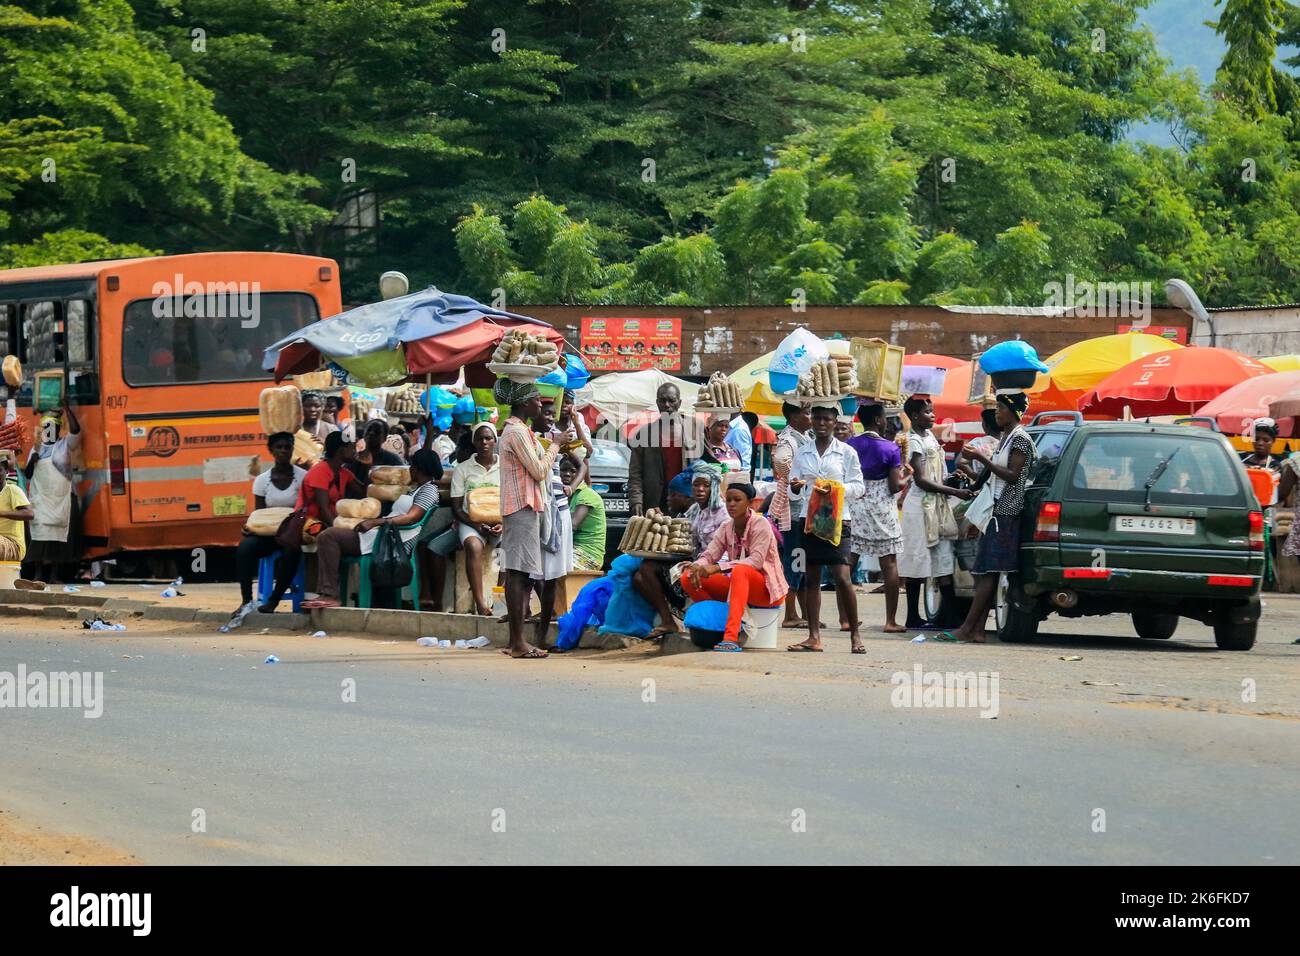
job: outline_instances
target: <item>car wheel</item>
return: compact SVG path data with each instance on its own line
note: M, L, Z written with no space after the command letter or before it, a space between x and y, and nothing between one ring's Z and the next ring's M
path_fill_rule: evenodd
M939 612L942 596L937 581L933 576L926 579L923 589L921 613L928 624L937 624L939 619Z
M995 594L994 611L995 627L1000 632L1005 625L1009 600L1007 592L1009 587L1007 574L1000 574Z
M1023 610L1012 600L1008 589L1006 593L1005 615L998 631L999 640L1009 643L1020 643L1031 642L1036 638L1040 620L1036 607L1029 611Z
M1174 634L1179 622L1178 615L1173 613L1151 612L1133 612L1132 617L1133 625L1139 637L1144 639L1159 640L1169 639Z
M1256 641L1257 621L1241 622L1223 619L1216 620L1213 626L1216 644L1220 649L1241 651L1250 650Z

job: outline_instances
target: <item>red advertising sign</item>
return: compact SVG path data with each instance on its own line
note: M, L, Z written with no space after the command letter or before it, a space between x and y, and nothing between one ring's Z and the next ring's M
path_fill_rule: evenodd
M1149 334L1168 339L1182 345L1186 345L1188 340L1188 330L1184 327L1150 325L1146 326L1137 326L1130 324L1122 324L1117 326L1117 334L1123 334L1131 332L1137 332Z
M582 317L579 346L589 371L633 371L651 368L673 371L681 370L681 318L631 318Z

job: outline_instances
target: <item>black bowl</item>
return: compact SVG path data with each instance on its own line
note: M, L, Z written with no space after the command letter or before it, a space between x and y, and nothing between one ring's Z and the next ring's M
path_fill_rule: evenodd
M995 389L1012 388L1028 388L1034 384L1039 373L1033 369L1023 369L993 373L989 376Z

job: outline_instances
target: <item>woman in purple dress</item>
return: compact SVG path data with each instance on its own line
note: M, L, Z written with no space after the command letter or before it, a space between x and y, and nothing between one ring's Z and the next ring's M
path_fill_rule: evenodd
M846 442L857 452L862 469L865 491L863 495L848 502L852 519L852 548L854 565L860 556L869 555L879 560L886 596L886 633L900 633L907 630L896 622L900 583L896 556L902 548L902 532L896 499L903 482L902 462L899 446L885 437L887 422L884 407L878 403L859 407L858 417L864 428L864 433Z

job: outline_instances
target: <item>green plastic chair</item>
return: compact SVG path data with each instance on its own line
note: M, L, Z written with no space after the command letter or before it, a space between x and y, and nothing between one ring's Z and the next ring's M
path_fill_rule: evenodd
M343 556L340 561L340 579L344 584L345 595L342 604L347 606L351 591L349 586L352 566L359 564L359 582L356 607L369 609L372 605L372 589L370 577L371 554L356 556ZM406 591L410 591L413 610L419 610L420 580L418 553L420 548L419 535L413 540L410 558L413 574L410 584L400 590L398 596L398 609L404 609ZM421 529L436 509L429 509L415 527Z

